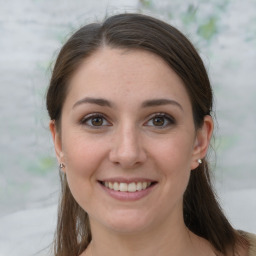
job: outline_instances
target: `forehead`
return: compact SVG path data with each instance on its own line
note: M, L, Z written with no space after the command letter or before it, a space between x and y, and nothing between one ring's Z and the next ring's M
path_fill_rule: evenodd
M69 86L69 90L67 98L74 100L78 100L83 97L99 97L112 99L123 103L124 101L141 101L156 98L163 98L167 96L186 103L190 104L189 98L182 80L170 67L162 58L157 55L146 51L138 50L114 49L107 47L103 47L86 59L82 63L72 77Z

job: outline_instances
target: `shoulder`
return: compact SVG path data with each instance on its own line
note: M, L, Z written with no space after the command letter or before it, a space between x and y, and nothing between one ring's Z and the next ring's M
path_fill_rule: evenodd
M249 245L248 252L248 256L255 256L256 254L256 235L254 234L243 231L238 231L241 236L246 239L247 242L248 240L248 247Z

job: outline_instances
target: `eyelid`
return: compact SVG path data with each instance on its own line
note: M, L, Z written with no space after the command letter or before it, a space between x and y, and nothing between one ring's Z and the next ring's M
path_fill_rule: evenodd
M162 125L164 126L160 126L148 125L148 126L155 127L159 129L162 129L168 127L170 125L172 125L176 123L176 122L175 118L168 114L163 112L158 112L160 113L155 113L150 115L145 123L147 127L147 123L149 123L149 121L150 121L154 118L158 117L162 117L168 120L168 124Z
M80 120L80 124L83 125L85 125L92 128L97 128L95 129L100 128L106 126L111 126L111 124L108 120L108 119L104 114L97 112L95 113L91 113L85 116ZM107 124L99 126L90 125L85 122L87 122L91 119L95 118L93 117L99 117L105 120L108 124L109 125L105 125Z

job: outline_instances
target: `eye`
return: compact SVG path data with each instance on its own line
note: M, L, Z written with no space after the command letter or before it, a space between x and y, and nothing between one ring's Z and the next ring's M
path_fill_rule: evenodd
M81 120L81 124L86 125L90 127L96 128L104 126L109 126L111 125L107 120L102 114L94 113L96 114L91 114L86 116Z
M175 119L170 116L166 114L162 113L158 113L160 114L154 114L149 120L146 124L146 126L158 127L159 128L164 128L172 124L175 124Z

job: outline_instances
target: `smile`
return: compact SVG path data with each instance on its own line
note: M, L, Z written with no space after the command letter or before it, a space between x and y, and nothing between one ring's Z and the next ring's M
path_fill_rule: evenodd
M134 192L144 190L151 186L153 183L154 182L149 182L143 181L145 182L133 182L129 183L119 182L101 182L101 184L105 186L105 187L110 189L111 190L125 192Z

